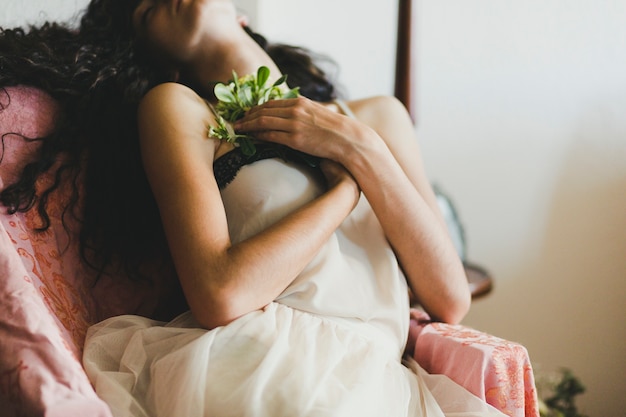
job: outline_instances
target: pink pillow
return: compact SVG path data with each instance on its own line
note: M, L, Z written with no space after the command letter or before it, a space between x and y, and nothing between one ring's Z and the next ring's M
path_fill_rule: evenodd
M10 405L8 415L57 415L73 416L67 410L89 408L89 415L100 416L110 416L108 408L97 398L84 372L80 361L82 340L92 316L86 303L87 299L68 284L60 273L63 269L63 259L52 246L48 255L33 248L38 242L30 239L19 216L0 215L0 300L0 391L0 401L5 407Z
M76 236L72 231L77 229L70 216L66 216L67 232L61 221L63 202L67 201L69 189L61 187L50 196L48 210L52 226L44 232L35 231L41 222L35 210L10 215L0 205L0 408L5 416L41 415L70 417L77 416L111 417L109 409L96 395L82 367L82 348L87 328L95 322L119 314L150 314L155 308L155 288L108 276L103 277L94 285L94 272L85 268L79 260ZM0 189L15 180L27 162L32 158L40 142L24 140L45 135L52 128L57 110L55 101L38 89L21 86L0 91ZM38 182L38 190L53 179L45 174Z
M95 416L110 417L110 410L95 394L81 366L82 345L87 327L96 319L96 306L89 292L87 276L79 269L75 247L68 245L68 235L60 224L58 208L53 205L61 196L52 197L52 228L40 234L32 228L40 223L34 211L23 214L7 215L4 207L0 208L0 405L4 416L41 415L52 416ZM0 190L15 178L37 149L38 142L26 141L19 134L32 138L47 133L52 126L56 110L54 100L35 88L16 87L0 91L0 133L1 137Z
M413 343L412 357L428 372L434 374L444 374L510 417L539 417L538 400L531 363L527 350L520 344L499 338L465 326L440 323L428 323L419 311L413 309L410 333L410 339Z

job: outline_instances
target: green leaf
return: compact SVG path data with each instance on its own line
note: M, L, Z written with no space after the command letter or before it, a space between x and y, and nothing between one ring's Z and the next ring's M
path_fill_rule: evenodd
M225 85L221 83L219 83L215 85L214 89L214 93L216 97L219 101L227 103L231 103L235 102L235 98L230 89Z
M238 88L239 84L239 78L235 70L232 70L232 83L235 88Z
M290 90L284 94L282 98L285 99L287 99L296 98L300 96L299 91L299 87L297 87L295 88Z
M271 90L272 89L266 89L261 97L259 97L257 104L260 105L265 103L270 100Z
M245 110L240 108L237 108L232 111L228 120L232 122L239 120L241 118L245 115Z
M255 103L253 96L252 87L248 84L242 85L238 95L242 104L244 110L249 110Z
M273 86L271 89L270 100L283 98L282 97L282 91L279 86Z
M287 74L283 74L278 80L274 82L273 86L275 87L280 85L284 83L285 82L287 78Z
M256 151L256 147L252 141L249 137L241 137L238 142L240 145L243 154L247 156L249 156L254 155Z
M259 88L263 87L269 78L270 72L269 68L265 66L262 66L258 68L257 75L257 79L256 83Z

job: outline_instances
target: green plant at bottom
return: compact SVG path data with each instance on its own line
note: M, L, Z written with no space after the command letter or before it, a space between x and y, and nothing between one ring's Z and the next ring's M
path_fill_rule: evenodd
M585 388L577 377L568 369L562 369L560 372L560 380L557 382L544 382L549 393L543 395L539 400L540 413L541 417L587 417L579 412L574 402L576 396L585 392Z

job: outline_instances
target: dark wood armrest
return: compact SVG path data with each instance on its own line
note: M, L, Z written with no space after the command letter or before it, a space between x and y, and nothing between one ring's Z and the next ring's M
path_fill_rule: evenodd
M465 261L463 264L472 296L472 300L486 295L491 292L493 285L493 280L490 274L483 268L475 264Z

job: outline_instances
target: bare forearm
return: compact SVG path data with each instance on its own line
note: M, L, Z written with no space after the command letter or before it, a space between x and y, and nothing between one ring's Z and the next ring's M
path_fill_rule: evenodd
M424 198L431 189L421 169L420 155L410 141L414 138L413 126L402 104L395 99L377 98L360 101L353 106L357 119L351 119L331 111L319 104L303 98L271 102L250 111L234 128L249 132L260 139L283 144L307 153L339 162L352 174L370 202L416 294L430 313L440 319L453 322L460 320L467 310L469 303L469 293L461 264L430 194L428 203Z
M196 318L205 326L209 328L224 324L246 313L263 307L274 299L283 291L314 257L354 206L356 185L341 182L317 199L291 214L259 234L228 248L224 251L206 260L205 264L196 264L200 269L195 271L189 270L183 271L189 277L198 277L194 280L188 280L187 297Z
M395 252L411 286L426 310L437 319L449 322L458 322L466 313L469 306L469 293L461 262L443 224L404 172L382 140L373 139L361 141L345 153L342 161L358 182L377 216Z

